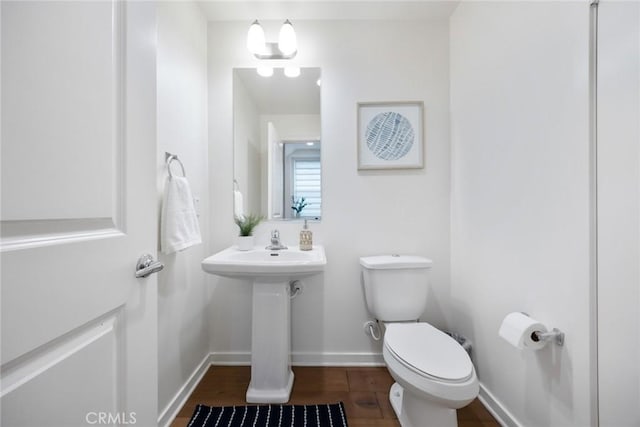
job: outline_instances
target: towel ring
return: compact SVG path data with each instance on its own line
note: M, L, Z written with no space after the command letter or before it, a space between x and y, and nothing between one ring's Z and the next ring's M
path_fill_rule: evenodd
M186 174L185 169L183 164L180 160L177 155L166 152L165 151L165 155L168 173L170 178L174 178L171 169L171 164L174 160L177 161L180 166L182 171L183 177L186 177Z

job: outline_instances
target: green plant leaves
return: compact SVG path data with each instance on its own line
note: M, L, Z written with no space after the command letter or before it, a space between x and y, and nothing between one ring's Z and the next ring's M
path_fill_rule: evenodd
M265 218L261 215L254 214L250 214L243 217L234 217L234 222L238 225L239 229L240 236L248 236L252 235L254 228Z

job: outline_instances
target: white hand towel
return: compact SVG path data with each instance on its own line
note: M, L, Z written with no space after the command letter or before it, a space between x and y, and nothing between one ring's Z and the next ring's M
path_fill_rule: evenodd
M242 219L244 218L244 206L243 197L242 193L238 190L234 190L234 213L235 217Z
M191 246L202 243L201 235L192 195L189 184L186 178L174 176L167 178L164 195L162 208L161 227L161 251L166 254L183 250Z

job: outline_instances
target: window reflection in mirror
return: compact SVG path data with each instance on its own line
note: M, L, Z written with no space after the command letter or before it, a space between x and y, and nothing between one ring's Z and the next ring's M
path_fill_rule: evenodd
M320 143L317 139L313 141L284 141L284 156L283 160L284 180L284 200L290 204L284 208L285 218L296 218L319 219L321 212L321 178L320 155Z
M233 90L234 114L234 179L237 183L236 187L241 194L244 213L259 213L272 220L307 219L320 219L322 213L320 112L320 68L303 68L298 78L285 77L282 69L276 69L271 77L260 77L254 68L234 69Z

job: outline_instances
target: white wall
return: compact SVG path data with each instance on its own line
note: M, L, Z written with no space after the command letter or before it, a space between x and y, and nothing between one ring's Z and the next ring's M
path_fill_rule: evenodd
M321 139L321 115L313 114L262 114L260 117L260 125L263 147L266 147L266 123L270 121L276 126L279 135L282 140Z
M387 21L296 21L299 44L298 65L322 67L322 119L323 217L321 223L311 225L315 241L325 245L329 263L324 274L306 280L305 292L292 303L293 324L292 339L294 363L348 363L380 361L380 346L364 335L362 325L368 317L360 282L358 256L382 253L414 253L426 255L434 260L433 281L427 319L440 327L445 324L445 308L442 304L449 294L449 217L448 26L447 22ZM232 178L232 67L256 66L245 47L247 23L209 23L209 111L210 137L212 252L233 244L237 232L232 220L232 197L229 189ZM426 108L426 167L420 170L358 172L356 153L356 103L362 101L390 101L423 100ZM218 360L247 361L250 344L251 295L248 283L212 277L214 288L211 309L211 348ZM289 221L261 225L257 231L258 241L266 244L268 232L273 228L280 228L284 243L297 243L301 223ZM267 38L276 37L267 30Z
M598 15L598 252L598 375L600 409L599 413L600 425L604 427L631 426L640 425L640 369L638 365L640 358L640 288L640 223L640 61L640 4L636 2L614 2L605 0L600 3Z
M165 151L177 154L184 164L194 197L199 198L199 218L204 244L170 255L160 254L159 258L166 266L158 277L158 350L159 381L158 396L161 421L167 421L175 407L170 405L174 398L209 351L208 334L206 277L200 266L201 260L208 255L209 217L208 151L207 138L207 61L206 57L207 41L207 24L197 4L189 2L159 2L158 7L158 185L161 193L166 175L164 156ZM178 165L174 164L172 170L177 173L181 173Z
M451 90L452 182L451 289L453 325L474 341L474 360L482 386L482 395L506 411L507 423L528 426L589 426L593 421L590 414L590 361L589 292L590 282L588 57L589 35L589 5L584 2L463 2L451 18ZM566 333L565 347L550 346L538 352L521 352L498 337L497 331L504 316L510 311L522 311Z

